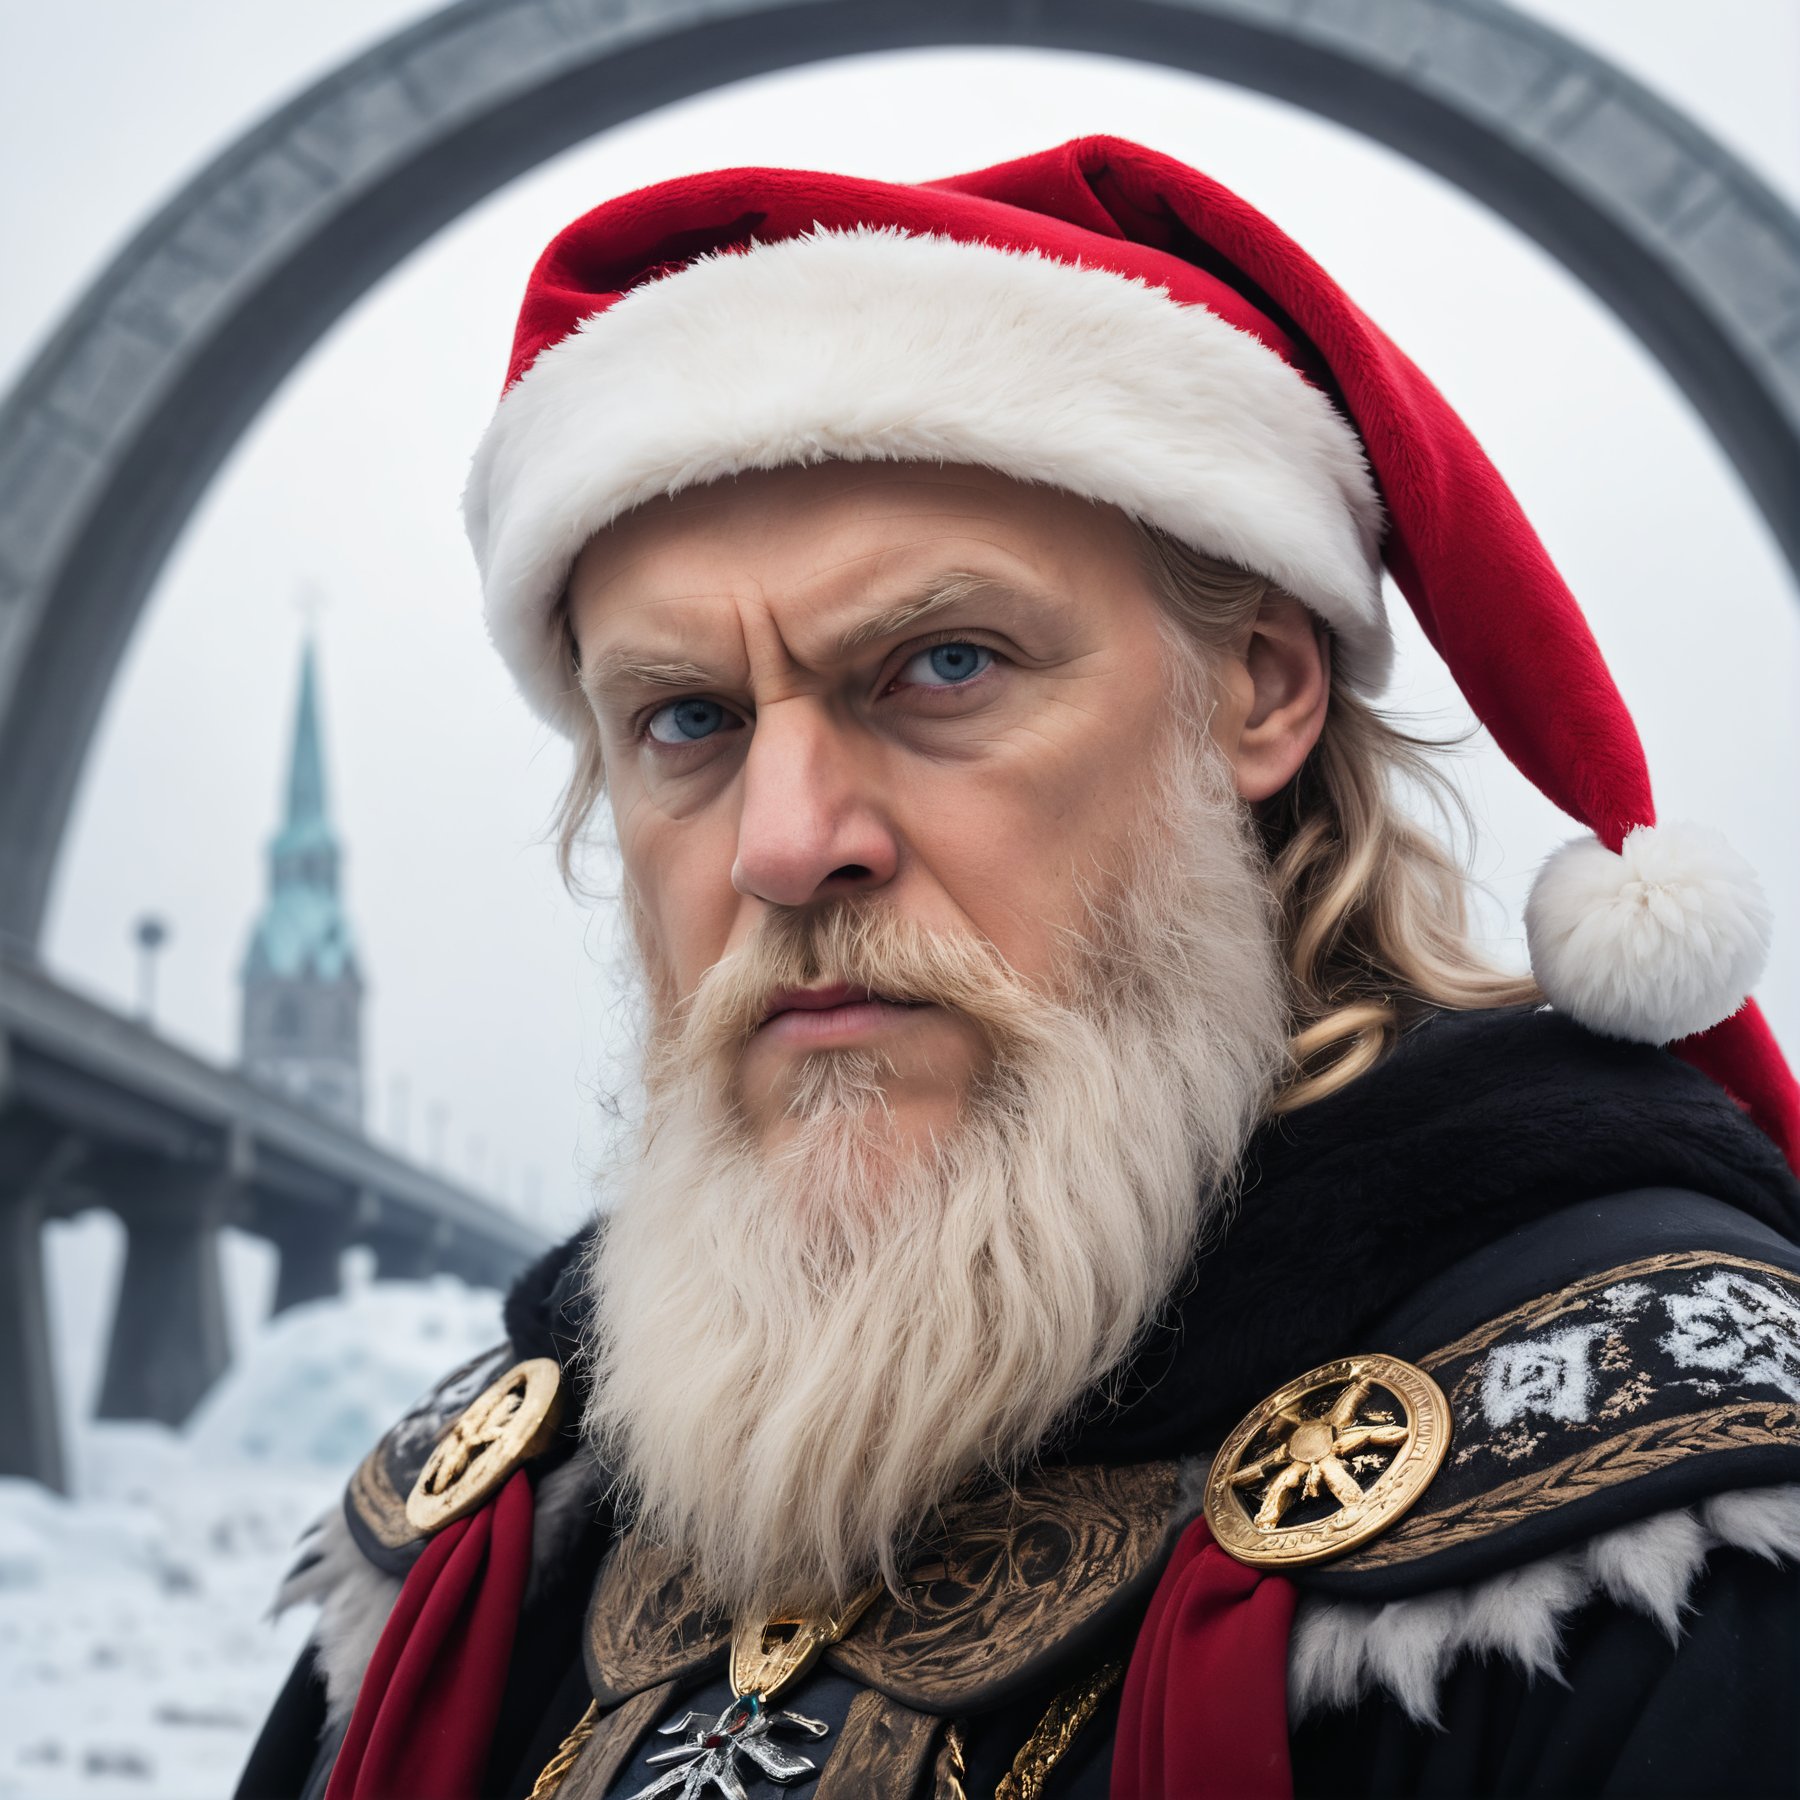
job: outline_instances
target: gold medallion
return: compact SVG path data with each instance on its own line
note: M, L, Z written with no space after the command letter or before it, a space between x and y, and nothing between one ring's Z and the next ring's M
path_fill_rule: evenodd
M766 1702L811 1668L823 1650L839 1641L860 1619L883 1589L877 1582L835 1611L811 1616L781 1615L757 1624L741 1622L733 1632L730 1650L729 1677L734 1696L758 1695Z
M1373 1354L1335 1360L1285 1385L1241 1422L1218 1451L1207 1480L1203 1510L1215 1540L1235 1559L1256 1567L1297 1566L1330 1560L1379 1535L1407 1512L1434 1479L1449 1446L1452 1413L1441 1389L1425 1371L1393 1357Z
M479 1508L519 1466L546 1448L561 1418L561 1372L554 1358L535 1358L516 1364L485 1390L445 1431L423 1466L404 1506L408 1523L419 1535L429 1535Z

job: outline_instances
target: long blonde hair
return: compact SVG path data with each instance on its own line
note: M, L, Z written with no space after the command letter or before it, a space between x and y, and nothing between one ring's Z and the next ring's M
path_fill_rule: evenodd
M1407 1022L1432 1009L1471 1009L1532 1003L1542 998L1533 980L1490 966L1477 952L1469 933L1467 873L1446 842L1405 814L1399 796L1408 783L1428 801L1447 827L1468 826L1466 806L1433 757L1444 746L1402 731L1347 685L1334 663L1325 722L1313 752L1287 787L1260 807L1257 815L1282 926L1292 1014L1292 1072L1273 1103L1276 1113L1298 1109L1345 1085L1373 1065ZM1146 568L1157 598L1186 638L1207 658L1222 654L1278 589L1266 578L1200 552L1141 523L1138 530Z
M1466 807L1434 759L1443 745L1401 731L1343 681L1334 662L1326 720L1313 752L1287 787L1257 810L1282 932L1291 1008L1291 1070L1272 1103L1274 1112L1294 1111L1342 1087L1373 1066L1407 1023L1433 1009L1463 1010L1533 1003L1542 998L1534 981L1487 964L1470 940L1467 873L1446 842L1407 816L1399 797L1408 784L1427 799L1448 827L1467 824ZM1266 578L1193 549L1151 526L1136 526L1152 591L1186 641L1206 659L1223 653L1279 588ZM567 886L579 890L576 862L585 829L604 792L604 762L597 726L583 708L583 728L555 820L558 865ZM564 608L556 621L570 670L579 667L573 632Z

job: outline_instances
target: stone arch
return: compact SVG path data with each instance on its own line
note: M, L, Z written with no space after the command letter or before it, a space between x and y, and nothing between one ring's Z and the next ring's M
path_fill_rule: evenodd
M1718 143L1616 68L1543 24L1486 0L943 0L461 0L345 64L232 144L140 230L77 303L0 410L0 946L32 955L79 771L132 624L171 543L225 455L283 376L350 304L437 228L517 174L605 126L731 80L840 55L919 46L1023 46L1100 52L1192 70L1294 102L1409 154L1512 220L1586 282L1657 356L1720 440L1796 570L1800 564L1800 218Z

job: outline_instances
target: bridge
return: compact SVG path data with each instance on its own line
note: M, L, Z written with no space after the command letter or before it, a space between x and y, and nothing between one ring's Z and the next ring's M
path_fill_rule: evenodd
M227 1367L229 1356L218 1234L230 1226L267 1240L278 1253L275 1311L338 1292L343 1252L354 1245L372 1248L377 1278L420 1279L442 1270L474 1283L500 1285L546 1245L530 1224L365 1139L159 1037L154 1031L62 986L33 964L0 958L0 1474L29 1476L61 1491L66 1485L41 1238L45 1223L100 1206L126 1227L127 1248L106 1357L97 1416L181 1423Z

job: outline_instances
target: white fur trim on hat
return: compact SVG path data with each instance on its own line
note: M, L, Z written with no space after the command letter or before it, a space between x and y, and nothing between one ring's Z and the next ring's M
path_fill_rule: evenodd
M1698 824L1674 822L1631 830L1617 856L1592 836L1574 840L1554 853L1537 876L1524 912L1532 969L1550 1004L1596 1032L1620 1039L1663 1044L1706 1030L1739 1010L1760 974L1769 948L1772 914L1754 872L1718 832Z
M747 470L832 460L914 460L983 466L1115 505L1199 549L1260 571L1305 602L1337 632L1345 672L1368 692L1382 686L1393 654L1380 594L1381 507L1356 432L1319 390L1252 336L1146 282L1041 255L879 227L814 233L706 257L631 291L542 353L504 397L477 451L464 503L467 528L482 574L489 631L528 699L565 730L578 697L547 625L574 558L596 532L641 502Z

